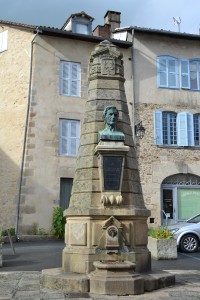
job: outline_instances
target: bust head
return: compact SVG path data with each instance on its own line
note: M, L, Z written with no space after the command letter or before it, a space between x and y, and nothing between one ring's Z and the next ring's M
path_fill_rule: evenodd
M106 125L106 128L112 131L115 131L116 129L116 124L118 120L119 114L117 108L114 106L107 106L104 111L103 114L103 118Z

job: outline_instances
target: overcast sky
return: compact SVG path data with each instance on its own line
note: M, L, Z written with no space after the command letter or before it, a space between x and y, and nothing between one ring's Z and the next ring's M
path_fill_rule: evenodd
M109 10L121 12L121 26L137 26L157 29L161 29L174 31L178 31L178 26L174 26L173 17L181 17L180 31L182 32L198 34L200 25L200 0L0 0L0 20L12 21L17 22L34 25L43 25L53 27L60 28L71 14L83 11L94 18L93 25L93 29L98 25L103 25L105 13Z

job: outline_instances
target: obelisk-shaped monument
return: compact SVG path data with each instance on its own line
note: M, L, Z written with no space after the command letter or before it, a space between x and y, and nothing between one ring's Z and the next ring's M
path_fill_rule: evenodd
M122 55L116 46L107 41L103 41L92 51L89 67L89 85L88 98L83 123L81 127L80 143L75 174L69 208L65 210L66 223L65 234L65 241L66 245L63 251L63 271L88 274L95 269L94 261L129 261L135 263L137 272L150 270L150 253L147 248L147 219L149 213L144 204L140 182L127 103L124 86L124 75ZM117 118L116 128L105 133L105 116L108 112Z

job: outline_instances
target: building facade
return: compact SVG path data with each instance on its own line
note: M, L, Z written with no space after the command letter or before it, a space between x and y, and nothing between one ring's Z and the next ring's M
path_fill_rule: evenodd
M137 160L145 205L152 212L147 225L154 226L182 221L200 212L200 165L199 160L200 148L200 53L200 36L134 27L120 28L120 12L108 11L104 18L104 25L98 26L92 31L92 18L83 12L71 15L60 29L1 21L0 44L0 76L1 88L0 103L1 153L0 184L1 190L0 201L2 209L0 213L1 227L16 227L19 234L35 233L41 230L49 232L51 227L52 214L54 206L68 207L76 164L76 158L79 142L80 129L88 90L87 83L90 54L98 43L106 39L118 46L123 55L125 78L125 88L137 155ZM135 137L135 126L141 122L146 132L142 139Z
M199 135L200 101L199 71L200 57L200 36L136 28L132 28L133 37L134 53L133 63L134 69L134 93L135 125L141 121L146 130L144 138L136 140L137 155L144 198L146 205L151 211L151 216L149 220L150 225L171 224L175 222L183 221L200 212L200 139Z
M2 33L7 32L7 48L0 53L0 59L5 68L1 68L1 81L4 87L0 102L6 106L4 111L0 111L5 120L1 118L4 140L1 139L2 147L2 160L6 164L2 165L1 184L5 189L5 193L0 195L0 201L6 208L6 215L5 210L1 210L1 219L2 227L16 226L18 234L31 234L42 231L50 232L51 227L53 207L61 205L64 209L68 207L75 167L80 134L81 122L84 116L85 104L87 97L88 66L91 53L96 45L106 38L92 35L91 30L92 18L83 12L70 17L61 29L31 26L1 21L3 28ZM128 103L132 103L132 76L131 43L122 41L109 40L118 46L123 55L126 83L125 85ZM10 115L12 122L6 124ZM18 115L14 116L15 105ZM17 68L13 68L13 64L17 64ZM15 36L14 43L11 37ZM8 139L10 144L8 149Z

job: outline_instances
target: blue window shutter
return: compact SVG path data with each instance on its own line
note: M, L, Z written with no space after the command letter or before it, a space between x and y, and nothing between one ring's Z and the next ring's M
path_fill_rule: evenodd
M164 57L158 57L157 60L157 72L158 70L157 77L157 85L160 87L167 87L167 59Z
M189 113L187 113L187 121L188 137L188 146L194 146L194 128L193 115Z
M177 119L177 142L178 146L188 146L188 134L187 117L187 112L182 112L178 114Z
M177 88L178 86L178 63L177 59L173 58L169 58L168 61L168 87L173 88Z
M181 88L186 89L190 89L190 77L189 60L187 59L182 59L180 60L180 64L181 80Z
M154 111L154 143L157 145L161 145L163 144L163 140L162 123L162 112L160 111Z

